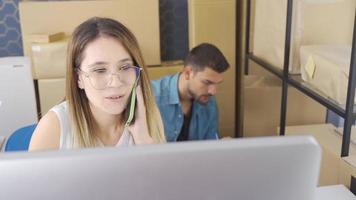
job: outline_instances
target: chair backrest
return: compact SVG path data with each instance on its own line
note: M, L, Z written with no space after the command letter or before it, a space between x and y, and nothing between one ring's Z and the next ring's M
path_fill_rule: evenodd
M19 129L14 132L8 139L5 146L5 151L27 151L29 146L30 141L33 133L37 125L38 124L31 124L33 125L26 126Z

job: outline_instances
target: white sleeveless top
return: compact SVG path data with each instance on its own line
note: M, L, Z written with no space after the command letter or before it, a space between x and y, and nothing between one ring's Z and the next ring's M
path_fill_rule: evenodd
M71 127L71 123L67 103L66 101L63 102L53 107L53 108L49 110L52 111L56 114L60 124L60 149L69 149L73 148L73 135ZM115 146L130 146L134 145L134 141L132 136L129 132L127 128L124 128L123 134L121 136L118 142ZM98 142L99 146L104 146L99 140Z

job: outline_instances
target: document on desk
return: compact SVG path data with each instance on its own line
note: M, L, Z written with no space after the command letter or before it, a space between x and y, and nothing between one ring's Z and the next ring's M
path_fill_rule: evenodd
M351 192L350 192L348 188L347 188L343 185L330 185L332 186L328 186L318 187L316 191L316 196L315 200L356 200L356 196Z

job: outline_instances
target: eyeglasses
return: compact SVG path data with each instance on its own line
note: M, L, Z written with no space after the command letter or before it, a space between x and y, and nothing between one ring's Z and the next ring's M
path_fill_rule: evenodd
M118 72L113 73L105 67L98 67L89 72L86 72L78 68L78 72L83 73L89 80L91 84L95 89L102 90L108 87L111 83L113 79L113 76L117 76L122 83L127 85L131 85L135 83L136 79L138 79L140 75L142 68L129 64L125 64L125 65L118 68Z

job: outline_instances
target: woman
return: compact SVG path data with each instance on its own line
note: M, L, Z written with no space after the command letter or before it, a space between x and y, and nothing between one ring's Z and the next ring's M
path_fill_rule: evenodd
M111 19L94 17L79 25L74 31L68 47L66 83L66 101L52 108L39 122L30 142L29 150L57 149L70 148L81 148L101 146L113 146L154 143L160 143L165 141L162 122L160 115L150 88L150 83L145 69L145 65L136 38L123 24ZM132 89L136 87L137 100L134 121L125 127L128 118L131 95L131 91L136 92Z

